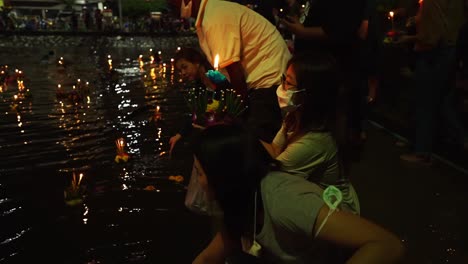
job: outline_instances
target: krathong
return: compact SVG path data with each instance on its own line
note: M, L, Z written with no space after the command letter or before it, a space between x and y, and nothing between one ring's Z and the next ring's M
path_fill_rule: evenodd
M81 173L77 176L75 172L73 172L72 180L70 185L65 189L64 194L65 203L70 206L74 206L82 203L83 202L83 198L84 190L81 186L81 182L83 178L83 173Z
M116 140L117 154L115 158L115 162L118 163L121 161L123 162L127 162L130 157L125 151L125 148L126 144L124 138L120 138Z

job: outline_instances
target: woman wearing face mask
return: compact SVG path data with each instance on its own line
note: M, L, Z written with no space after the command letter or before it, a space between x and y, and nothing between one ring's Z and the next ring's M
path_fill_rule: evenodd
M402 258L404 249L398 238L379 226L351 213L341 210L330 209L319 186L303 179L278 170L278 162L273 159L262 146L256 137L237 126L223 124L210 127L204 130L194 145L194 175L210 198L218 202L224 214L219 230L210 243L194 260L192 264L225 263L294 263L298 264L315 263L361 263L372 264L398 263ZM253 240L257 242L255 247L259 262L251 261L241 250L251 248L244 242ZM351 255L341 258L339 253L341 248L348 248Z
M283 78L282 85L277 89L278 101L281 109L286 112L282 127L271 144L263 143L270 155L281 162L281 169L290 173L304 178L325 188L330 185L338 187L343 194L343 202L347 209L355 213L360 214L360 208L357 195L347 176L343 171L343 157L338 150L337 135L335 127L335 122L339 81L334 60L331 56L320 54L310 54L294 57L289 61L286 73Z

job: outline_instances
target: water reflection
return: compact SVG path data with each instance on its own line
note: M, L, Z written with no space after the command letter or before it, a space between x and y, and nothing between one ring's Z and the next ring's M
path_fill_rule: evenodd
M24 79L1 86L0 95L0 153L1 219L9 229L0 240L9 251L0 258L5 261L20 261L32 254L43 256L53 248L66 244L68 249L54 253L47 261L82 263L96 262L117 263L137 263L172 258L175 263L187 263L201 246L179 238L192 234L198 241L208 237L209 230L205 221L185 210L183 203L185 183L170 180L169 175L188 175L191 164L191 154L186 150L180 149L175 157L168 159L166 141L179 127L179 122L187 112L179 86L173 85L174 71L170 59L164 59L163 54L169 56L176 50L153 52L121 49L94 52L84 48L73 52L55 52L63 55L50 64L39 68L34 62L39 60L41 52L30 51L17 73ZM64 193L70 185L70 178L75 172L86 175L80 183L84 189L81 203L71 206L64 204ZM115 162L116 149L114 143L117 138L125 139L125 152L131 158L126 162ZM188 253L179 254L176 245ZM28 88L33 96L25 96ZM53 242L43 243L46 238ZM9 65L10 70L18 65Z

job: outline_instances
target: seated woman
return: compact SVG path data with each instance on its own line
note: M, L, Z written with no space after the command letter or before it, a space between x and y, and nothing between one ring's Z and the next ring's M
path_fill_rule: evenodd
M278 87L277 93L280 106L286 112L282 127L271 144L262 142L272 157L280 161L282 170L294 175L300 176L325 188L329 185L333 185L340 189L343 194L343 201L347 210L359 214L360 210L358 198L355 191L343 169L343 158L337 148L335 123L337 104L337 93L339 86L339 81L333 58L323 54L310 54L293 57L288 64L286 73L283 79L282 85Z
M216 84L209 79L205 73L214 69L203 53L197 49L188 47L179 50L176 54L174 59L176 68L180 73L180 75L185 82L195 82L195 88L207 89L212 95L214 100L219 100L220 95L220 91L225 89L229 84L228 82L224 82ZM170 138L169 142L170 146L170 152L171 154L175 145L181 138L190 134L193 128L192 121L191 118L177 134Z
M242 251L241 239L246 237L257 242L261 247L259 258L269 263L344 263L331 260L342 247L354 250L346 263L396 263L401 260L403 253L403 246L398 238L381 227L354 214L341 210L330 209L322 198L322 190L319 186L300 177L296 177L279 170L279 162L272 158L256 138L238 126L221 124L204 129L194 145L194 164L199 183L206 192L209 198L217 201L224 213L223 225L210 243L194 260L193 264L222 263L230 256Z

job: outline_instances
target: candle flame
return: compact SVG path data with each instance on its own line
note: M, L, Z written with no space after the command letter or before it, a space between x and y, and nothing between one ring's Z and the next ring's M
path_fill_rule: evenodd
M216 71L217 69L218 71L219 59L219 54L216 54L214 61L214 65L213 65Z
M122 138L120 138L116 140L117 153L119 154L123 154L124 152L125 140Z
M389 14L392 19L394 16L394 12L392 11L390 11Z
M79 186L83 177L83 173L80 173L79 176L78 184L77 185Z

